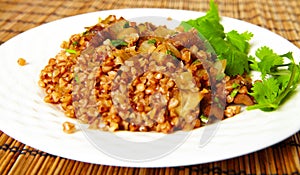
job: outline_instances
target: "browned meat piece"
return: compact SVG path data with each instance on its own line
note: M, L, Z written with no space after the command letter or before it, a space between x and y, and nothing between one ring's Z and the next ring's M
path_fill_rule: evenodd
M253 105L254 103L250 96L246 94L237 94L237 95L234 100L234 103L237 104L243 104L247 106Z
M204 50L205 48L204 42L202 41L198 35L198 32L194 30L192 30L192 31L180 33L170 38L171 44L172 42L174 46L179 48L182 47L189 48L194 45L196 45L199 49L200 50Z

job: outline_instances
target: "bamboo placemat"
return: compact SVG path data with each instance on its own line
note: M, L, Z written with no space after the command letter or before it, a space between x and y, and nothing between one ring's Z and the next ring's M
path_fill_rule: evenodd
M203 164L179 167L155 168L137 168L117 167L85 163L63 158L34 149L29 146L19 142L0 131L0 174L161 174L179 174L183 175L190 174L291 174L300 174L300 132L282 142L262 150L246 155L222 161ZM209 8L209 0L141 0L143 1L135 0L124 1L116 0L75 0L71 1L57 0L48 1L38 0L0 0L0 45L11 38L29 29L51 21L74 15L90 12L102 10L125 8L143 8L147 7L158 8L166 8L181 9L199 11L207 11ZM300 47L300 0L262 0L258 1L254 0L216 0L219 6L219 11L222 16L228 16L246 21L268 29L282 36L287 39L298 47Z

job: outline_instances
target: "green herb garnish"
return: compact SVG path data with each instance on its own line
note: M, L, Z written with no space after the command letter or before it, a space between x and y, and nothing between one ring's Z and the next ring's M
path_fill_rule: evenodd
M259 61L252 59L251 67L261 72L262 81L258 81L254 83L252 90L253 92L249 94L254 97L257 103L255 105L247 107L248 110L256 109L260 109L264 111L271 111L276 110L292 91L294 91L297 86L299 82L300 68L299 64L296 64L293 57L291 51L283 55L279 55L273 52L273 50L265 46L256 51L256 55L259 59ZM287 64L283 64L285 57L291 61Z
M203 123L207 123L208 121L208 117L204 115L202 115L201 114L200 119Z
M166 50L166 54L170 55L174 55L173 54L170 50Z
M202 62L198 59L196 59L196 60L191 63L193 64L197 64Z
M211 45L218 56L218 59L223 60L221 59L226 59L226 66L225 73L230 76L238 75L238 74L242 75L244 73L249 71L248 57L248 53L250 45L249 42L253 35L253 34L249 32L239 33L237 31L233 30L227 33L224 32L224 28L220 22L220 18L217 5L211 0L210 3L210 9L205 16L195 19L184 21L181 24L187 32L189 30L194 27L199 33L200 37L204 38Z
M77 52L75 50L71 49L65 49L66 52L72 54L77 54Z
M239 84L235 83L233 83L232 86L233 90L234 89L240 86Z
M128 21L126 22L125 23L123 27L124 28L129 28L130 26Z
M238 94L239 90L238 88L231 91L233 92L230 93L230 97L233 98Z
M295 63L293 56L291 52L282 55L276 54L273 50L268 47L264 46L260 48L256 51L255 56L249 56L249 52L250 46L249 42L253 36L253 34L247 31L239 34L237 31L233 30L227 33L224 32L224 28L220 22L220 17L218 13L218 8L214 1L215 0L210 0L210 9L206 14L206 15L199 18L181 22L181 26L187 31L194 28L199 32L199 36L204 39L208 46L210 46L207 51L213 52L214 50L219 60L226 59L226 65L225 74L231 76L249 74L251 70L259 71L261 74L261 81L256 81L253 85L252 90L249 94L254 97L257 104L247 107L248 110L255 109L260 109L264 111L271 111L275 110L287 99L288 95L296 89L300 79L300 65ZM233 97L237 94L239 85L235 84L231 87L235 89L229 95ZM289 62L285 64L285 60L289 60Z
M77 46L78 44L77 40L76 42L75 40L72 44L73 46Z
M149 41L148 39L148 44L156 44L156 40L154 39L150 39Z
M75 74L74 78L76 83L80 83L80 81L78 75L79 74Z
M111 40L111 44L115 47L122 46L126 46L129 44L123 40L118 39L116 40Z

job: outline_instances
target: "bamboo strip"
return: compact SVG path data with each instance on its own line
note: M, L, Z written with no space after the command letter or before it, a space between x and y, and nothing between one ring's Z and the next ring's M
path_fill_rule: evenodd
M90 164L88 163L84 163L81 170L79 174L89 174L87 172L89 168Z
M283 156L283 162L284 160L283 164L286 169L285 173L290 172L292 172L292 167L291 167L293 162L290 162L290 160L288 152L286 150L287 146L283 146L279 148L281 149Z
M39 171L41 166L45 159L45 156L40 156L39 154L35 156L34 155L34 160L32 164L29 168L27 173L26 173L27 175L32 174L38 174L38 170Z
M221 174L222 172L221 165L221 161L216 161L218 162L214 162L213 165L213 173L216 173L219 174L217 173Z
M32 163L34 162L36 154L35 156L34 156L30 154L24 154L27 156L24 158L27 158L23 161L25 161L22 168L20 168L20 172L22 172L19 174L23 174L30 173L29 167L30 168Z
M95 164L92 165L92 170L90 174L94 174L92 175L97 174L97 172L100 166Z
M79 166L80 162L76 161L75 161L74 165L70 174L74 174L75 175L78 171L79 173L80 164Z
M68 163L68 166L67 166L65 171L64 174L71 174L71 172L73 168L73 166L74 166L76 161L72 160L71 159Z
M165 168L155 168L157 172L158 175L164 175L165 173ZM149 174L147 173L149 169L150 168L145 168L145 174Z
M4 145L5 143L10 137L2 132L1 130L0 133L1 131L0 141L0 145Z
M93 172L94 165L92 164L85 164L88 166L86 170L86 174L91 174L92 170Z
M71 169L70 174L75 174L75 172L78 167L79 162L75 161L74 162L73 167Z
M121 167L119 171L118 175L128 175L129 173L128 174L129 168L127 167Z
M274 158L275 156L274 162L276 163L277 171L278 174L283 174L285 171L284 167L281 165L285 165L284 164L281 152L279 147L275 148L277 149L273 149L275 153Z
M54 174L54 173L57 167L58 169L58 166L57 166L61 158L60 157L56 157L49 167L49 170L47 172L50 174Z
M126 167L120 167L118 173L118 175L127 175L128 173L128 168Z
M66 174L65 171L66 171L68 166L71 166L69 165L70 159L63 159L63 164L60 166L62 166L62 167L58 174ZM61 162L59 163L61 164Z
M46 159L41 159L42 162L43 160L42 165L39 170L38 173L38 175L46 174L48 172L49 168L50 167L52 163L55 158L49 155L44 158Z
M259 152L255 152L253 155L253 161L254 159L253 165L254 163L253 168L254 166L253 172L254 170L255 174L264 174L264 172L260 164L259 159L259 155L258 157Z
M62 158L60 159L59 160L59 161L56 167L55 168L54 172L52 173L55 174L60 174L58 173L62 172L64 165L65 164L66 164L67 159Z
M107 171L108 166L102 165L100 165L100 168L99 168L97 173L100 174L108 174L106 173Z
M0 165L0 174L6 174L10 169L13 165L13 164L16 160L19 154L21 154L16 150L25 145L11 138L7 140L6 144L10 145L9 149L10 148L13 148L14 150L14 152L13 153L10 149L6 150L6 151L2 158L1 156Z
M239 156L241 157L236 158L239 160L237 160L239 164L239 167L238 168L240 172L246 172L245 163L245 157Z
M162 171L163 168L149 168L147 169L149 173L154 172L152 174L156 175L160 175ZM136 172L140 172L140 169L136 168L135 170ZM188 167L184 168L187 169L188 169Z
M165 175L169 175L174 174L174 173L173 169L175 168L166 167L165 170Z
M298 134L294 136L295 141L296 143L295 144L299 145L296 147L297 151L298 154L295 156L299 155L297 156L300 157L300 145L299 147L300 143L300 132L298 132ZM298 165L300 166L300 164ZM300 167L298 168L300 169Z
M268 161L267 163L268 159L266 154L266 150L262 150L258 152L257 155L257 160L260 168L260 172L263 174L269 174L268 171L269 173Z
M178 171L178 175L185 175L185 171L184 167L179 167Z
M199 173L197 171L192 169L190 173L189 174L193 175L197 175Z
M212 175L214 174L214 172L210 170L213 170L214 166L214 164L210 163L208 164L207 164L209 168L209 174Z
M276 160L275 159L273 155L273 149L271 148L267 148L266 150L268 165L269 169L268 167L269 172L267 173L272 174L274 174L276 171L276 166L274 161L272 160Z
M27 167L23 165L30 162L27 160L26 159L28 158L29 154L28 152L24 154L20 154L20 157L19 155L16 161L11 169L10 173L13 174L25 174L26 168ZM29 149L29 146L25 146L24 149Z
M110 174L117 175L119 170L119 167L117 167L109 166L108 170L108 174Z
M289 146L289 150L287 150L289 160L292 165L291 171L292 170L296 170L300 172L300 159L298 155L297 157L297 148L294 146Z
M3 147L4 148L0 150L0 163L1 165L2 161L4 161L6 151L5 150L6 148L7 150L11 142L13 142L13 139L4 134L5 135L0 137L2 137L1 140L1 144Z
M41 158L40 154L35 154L37 155L30 155L31 160L32 159L31 163L28 168L26 172L26 173L23 174L27 175L32 174L36 174L36 170L41 166L41 163L39 163L39 159Z
M235 167L234 169L235 159L230 159L228 160L227 161L227 172L229 172L229 173L233 171L234 171Z
M85 162L84 164L84 162L80 162L78 168L80 171L76 171L75 175L79 175L83 169L84 167Z
M227 166L228 162L226 160L221 162L221 166L220 166L222 170L226 172L227 171L229 170L227 169L228 165Z
M15 154L11 152L9 152L7 158L2 165L4 165L0 167L0 173L3 174L9 174L7 173L11 170L10 169L13 165L13 164L17 158L18 155Z

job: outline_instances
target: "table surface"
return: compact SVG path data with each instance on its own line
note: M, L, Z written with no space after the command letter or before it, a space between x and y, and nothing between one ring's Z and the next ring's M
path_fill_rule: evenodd
M5 134L5 131L0 131L0 174L100 174L185 174L300 174L300 132L277 144L250 154L226 160L196 165L177 167L155 168L136 168L120 167L92 164L67 159L40 151L20 142ZM0 0L0 45L4 43L11 38L25 31L42 24L66 17L84 13L111 9L132 8L165 8L191 10L206 12L209 8L209 0L132 0L128 1L114 0L54 0L50 1L38 0ZM258 1L252 0L217 0L219 10L221 15L235 18L243 20L265 28L282 36L300 48L300 0L262 0Z

